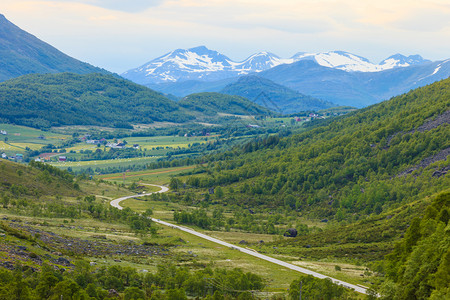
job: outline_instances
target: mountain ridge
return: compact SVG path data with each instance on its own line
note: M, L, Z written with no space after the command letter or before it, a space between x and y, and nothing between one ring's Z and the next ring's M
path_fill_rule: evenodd
M425 63L430 61L424 59L419 55L413 55L408 57L398 54L392 56L384 60L379 64L373 64L366 58L344 51L334 51L314 53L299 52L289 58L281 58L272 53L264 51L257 53L251 55L242 61L233 61L228 57L214 50L211 50L204 46L185 49L177 49L164 55L154 59L134 69L129 70L123 73L122 76L141 84L172 82L177 82L189 80L211 81L224 79L226 78L264 71L283 64L291 64L303 60L312 60L323 66L343 70L349 72L377 72L390 69Z
M28 74L37 73L49 73L70 72L82 74L95 73L111 74L105 70L80 61L67 55L33 35L21 29L16 25L9 21L4 15L0 14L0 81L6 80Z
M228 84L219 92L226 94L242 96L258 104L278 112L286 114L296 113L302 111L314 110L315 111L336 106L335 104L302 94L298 92L276 83L268 79L254 75L246 75L239 78L236 82Z

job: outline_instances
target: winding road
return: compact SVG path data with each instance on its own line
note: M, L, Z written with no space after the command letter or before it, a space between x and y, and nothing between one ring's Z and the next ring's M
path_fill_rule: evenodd
M186 227L177 225L157 219L151 218L154 222L176 229L178 229L191 234L210 241L230 248L276 264L301 273L314 276L314 277L322 279L327 278L331 279L334 283L356 291L360 293L367 294L367 289L361 286L348 283L322 274L297 266L271 257L257 252L256 251L237 246L209 236ZM110 204L120 210L124 208L120 205L120 202L127 199L140 197L150 195L154 193L163 193L169 190L167 187L158 185L150 184L145 184L147 185L159 187L162 189L156 192L133 195L119 198L111 201Z

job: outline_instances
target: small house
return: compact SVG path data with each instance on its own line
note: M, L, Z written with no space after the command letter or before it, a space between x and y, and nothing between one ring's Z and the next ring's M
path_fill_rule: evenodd
M3 159L7 159L9 157L5 154L7 153L2 153L1 156Z
M5 135L7 135L7 131L5 130L0 130L0 134Z
M23 159L23 154L16 154L15 159L18 161L22 161Z
M60 162L64 162L67 161L67 157L65 156L59 156L58 159Z

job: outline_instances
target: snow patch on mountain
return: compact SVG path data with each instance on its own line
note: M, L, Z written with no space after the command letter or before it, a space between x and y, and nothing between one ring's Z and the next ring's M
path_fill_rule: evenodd
M349 72L376 72L394 68L405 67L418 64L422 64L429 61L424 59L419 55L412 55L407 57L400 54L394 55L384 60L379 64L375 64L363 57L343 51L335 51L316 53L310 53L300 52L289 58L281 58L272 53L266 52L257 53L240 62L233 61L226 56L216 51L211 50L203 46L187 49L178 49L153 60L135 69L129 70L121 75L126 78L142 84L149 83L155 83L174 82L192 80L208 81L219 80L252 73L264 71L283 64L291 64L298 61L305 60L311 60L322 66L330 68L338 69Z
M238 71L242 74L247 74L253 72L260 72L274 67L283 64L289 63L293 63L295 61L292 59L283 59L279 57L274 54L267 52L261 52L252 55L245 60L241 62L237 63L233 63L233 69Z
M383 70L390 69L398 67L406 67L425 63L430 62L430 61L423 58L419 55L411 55L407 57L403 55L399 54L396 54L392 56L382 61L381 61L379 65L381 66Z
M363 72L370 72L381 71L381 68L379 66L372 63L368 59L347 52L341 51L329 51L331 52L315 53L298 53L291 58L295 61L308 60L312 60L316 62L320 65L326 67L339 69L350 72L356 71Z

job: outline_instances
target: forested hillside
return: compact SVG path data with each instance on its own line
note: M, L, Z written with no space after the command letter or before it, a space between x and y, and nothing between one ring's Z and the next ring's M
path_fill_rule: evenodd
M432 204L426 209L424 213L412 221L402 241L397 244L394 251L385 258L384 269L387 279L381 286L380 291L383 299L428 299L450 299L450 236L449 232L450 206L450 192L445 192L436 196L433 200Z
M283 211L294 225L300 237L276 241L261 247L263 252L316 260L323 259L365 262L375 273L368 272L367 276L374 276L369 281L383 299L447 299L450 295L448 284L450 276L449 255L450 242L448 228L450 200L449 196L450 144L450 78L333 120L317 121L308 131L289 137L269 136L236 148L226 153L208 156L203 173L186 178L186 185L199 188L200 194L204 188L216 188L214 203L208 204L207 198L203 199L202 206L217 204L236 208L245 208L250 219L256 212ZM305 225L305 219L329 224L320 228ZM261 221L261 229L271 225L270 216L268 221Z
M273 136L253 142L231 152L209 157L208 175L191 177L188 181L189 185L199 187L226 186L233 185L224 202L250 206L262 205L269 207L283 206L300 211L311 217L352 221L370 214L379 214L388 209L437 192L450 185L450 178L446 175L449 168L448 156L450 144L449 116L450 102L450 80L445 80L348 115L340 119L289 138L280 138Z
M185 122L194 118L190 113L171 100L152 90L123 79L119 79L111 75L94 74L80 75L69 73L59 73L61 74L27 75L1 83L0 84L0 122L12 123L39 128L47 128L51 126L72 125L96 125L122 127L131 127L130 123L150 123L157 121Z
M219 113L223 113L241 115L270 115L275 113L268 109L256 104L245 98L238 96L226 95L218 93L200 93L194 94L185 97L178 102L181 106L191 111L196 111L209 116L213 116Z
M33 161L31 164L34 168L4 160L0 160L0 199L3 201L3 205L9 205L5 201L15 198L38 197L49 195L81 195L78 185L74 183L74 179L72 175L66 172L48 165L39 163Z
M48 73L71 72L82 74L91 73L110 73L105 70L93 66L75 59L65 54L34 36L22 30L18 27L7 20L4 16L0 14L0 82L9 79L32 73Z

